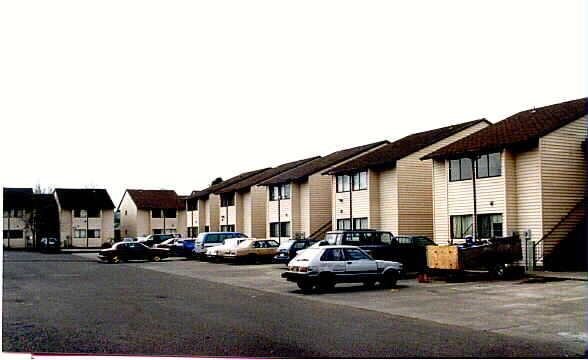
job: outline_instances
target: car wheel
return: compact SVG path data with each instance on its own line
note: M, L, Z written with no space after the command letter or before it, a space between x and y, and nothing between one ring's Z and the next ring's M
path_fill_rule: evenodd
M297 284L301 291L302 290L304 292L308 292L312 290L314 286L312 282L308 281L298 281Z
M121 262L121 258L120 260L119 256L115 256L111 258L110 261L111 263L118 264Z
M158 262L161 261L161 257L157 255L156 255L152 257L152 261L154 262Z
M500 279L504 279L506 276L506 268L504 264L495 264L490 270L491 273L495 278Z
M320 291L328 291L332 290L335 286L335 280L332 274L325 274L319 277L318 287Z
M383 276L380 282L383 288L392 288L396 285L398 276L397 275L394 271L389 271L382 275Z

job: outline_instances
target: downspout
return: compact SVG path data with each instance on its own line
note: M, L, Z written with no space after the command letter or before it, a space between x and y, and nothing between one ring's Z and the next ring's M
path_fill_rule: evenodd
M351 175L349 175L349 184L350 188L349 193L350 214L350 230L354 230L354 227L352 213L352 199L353 181L353 176Z
M473 242L477 241L477 206L476 185L477 167L477 163L474 156L471 157L472 165L472 171L473 199L473 212L474 210L473 219Z

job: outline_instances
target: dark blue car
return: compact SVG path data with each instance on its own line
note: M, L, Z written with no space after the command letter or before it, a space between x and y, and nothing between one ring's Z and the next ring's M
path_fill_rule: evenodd
M291 260L296 256L297 251L304 249L312 245L319 240L301 239L302 240L288 240L287 242L281 243L278 249L277 254L273 257L274 262L287 263Z
M171 249L173 253L177 255L177 256L181 256L189 258L194 258L193 254L192 252L195 246L195 238L185 238L187 239L182 239L175 242Z

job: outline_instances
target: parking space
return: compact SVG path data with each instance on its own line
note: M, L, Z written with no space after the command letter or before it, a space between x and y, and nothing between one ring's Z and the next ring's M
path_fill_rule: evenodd
M556 281L527 278L503 281L493 280L482 274L472 274L462 283L451 283L441 278L435 278L429 283L420 283L414 278L399 280L397 288L386 290L377 287L370 289L354 284L338 284L332 292L317 294L302 294L296 285L286 281L279 276L286 269L283 264L238 265L194 261L177 258L171 258L159 263L145 262L136 262L110 266L135 267L263 291L298 297L302 299L342 305L396 315L510 335L550 341L560 341L572 350L583 353L586 349L586 311L586 282L569 280ZM77 254L88 259L96 258L96 254Z

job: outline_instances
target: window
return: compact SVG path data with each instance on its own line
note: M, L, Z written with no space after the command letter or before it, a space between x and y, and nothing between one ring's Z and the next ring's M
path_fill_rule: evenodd
M222 194L221 195L221 207L226 207L233 206L234 204L234 192L230 192L232 193Z
M390 233L381 233L380 240L382 244L388 244L388 245L392 244L392 237Z
M87 217L88 213L87 210L83 209L74 209L73 212L74 213L73 216L77 218L83 218Z
M501 152L495 152L497 153L483 154L478 156L477 161L477 178L493 177L497 176L501 176Z
M100 238L100 231L99 229L96 229L92 230L88 230L88 238Z
M91 218L99 218L100 216L100 209L90 209L88 210L87 211L87 216Z
M188 237L196 237L198 236L199 228L197 227L188 227L187 231L188 233Z
M350 191L350 176L348 175L338 175L336 178L336 191L339 192L346 192Z
M353 230L368 229L368 219L367 217L365 218L354 218L353 220L354 226Z
M351 223L350 219L338 219L337 222L337 230L351 230Z
M279 199L285 200L286 199L290 199L291 197L290 192L291 186L288 182L288 184L274 185L270 186L270 201L275 201Z
M460 159L456 159L450 160L450 181L456 181L467 180L472 179L472 162L470 158L462 158Z
M163 214L165 218L175 218L176 216L176 209L163 209Z
M367 171L363 171L357 173L353 175L353 189L354 191L359 190L363 190L367 189Z
M158 209L153 209L151 210L152 218L163 218L162 209L156 208Z
M280 223L276 222L272 222L274 223L270 223L270 237L289 237L290 235L290 222L282 222Z
M234 232L235 230L235 225L233 224L231 225L221 225L220 227L220 231L225 232Z
M472 219L472 215L459 215L457 216L451 216L452 238L462 239L473 234L472 228L473 226Z
M347 233L342 241L343 245L359 245L361 237L361 234L357 232L353 232L355 233Z
M74 231L74 238L85 238L87 237L86 230L84 229L79 229Z
M215 243L222 242L220 239L219 234L210 234L204 239L203 243Z
M478 238L483 239L481 238L489 239L487 238L499 237L503 236L502 233L502 214L485 214L483 215L478 215L477 220L477 228Z
M187 202L187 210L190 211L197 211L198 209L198 199L196 198L194 199L188 199Z
M23 209L11 209L10 212L10 216L12 217L19 218L23 217L24 212Z
M344 248L343 250L345 255L345 259L350 261L357 260L369 259L369 256L362 251L358 249L354 248Z
M162 230L160 229L153 229L152 232L154 235L158 234L156 235L162 234Z
M209 225L205 225L205 232L209 232L210 230L210 226Z
M326 249L322 255L321 257L321 261L344 261L344 257L342 251L342 249L338 249L337 248L333 249Z
M14 239L19 238L23 238L23 230L4 230L3 232L3 236L5 239L9 238Z

